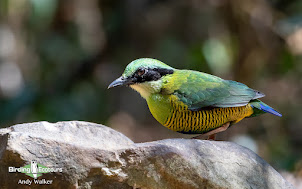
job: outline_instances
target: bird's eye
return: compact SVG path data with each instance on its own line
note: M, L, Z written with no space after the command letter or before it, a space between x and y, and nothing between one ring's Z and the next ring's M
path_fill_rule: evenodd
M145 74L145 70L143 69L139 69L137 72L138 75L141 76L144 74Z

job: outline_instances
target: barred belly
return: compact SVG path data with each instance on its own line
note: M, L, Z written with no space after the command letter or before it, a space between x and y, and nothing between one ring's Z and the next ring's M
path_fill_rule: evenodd
M226 123L230 122L232 123L236 123L246 117L250 116L253 112L252 108L249 103L245 106L225 108L216 108L206 109L198 111L192 111L187 109L187 107L182 106L173 104L173 107L171 112L167 119L167 120L164 126L170 129L181 133L192 134L201 134L206 133L221 126Z

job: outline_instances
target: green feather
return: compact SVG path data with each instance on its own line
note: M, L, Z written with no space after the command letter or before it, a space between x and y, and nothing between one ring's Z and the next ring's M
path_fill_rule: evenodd
M175 69L171 67L158 60L150 58L142 58L133 61L127 65L123 74L124 77L128 77L132 75L138 68L160 68Z
M232 107L243 106L249 103L251 99L259 98L264 96L263 94L250 88L243 84L238 82L228 80L224 80L218 77L205 73L188 70L176 70L174 74L170 75L165 78L168 82L163 86L164 90L162 91L169 91L169 93L177 96L179 100L187 105L190 110L199 110L206 107Z

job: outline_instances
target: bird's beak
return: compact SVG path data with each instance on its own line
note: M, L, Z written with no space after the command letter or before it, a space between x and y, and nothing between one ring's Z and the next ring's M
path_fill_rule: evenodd
M108 87L108 89L118 86L126 85L127 84L127 80L122 76L118 78L111 83Z

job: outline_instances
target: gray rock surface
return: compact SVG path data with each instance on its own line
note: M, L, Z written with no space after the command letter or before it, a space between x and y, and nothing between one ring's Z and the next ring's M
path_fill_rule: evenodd
M188 139L170 139L145 143L134 143L124 135L105 126L86 122L72 121L53 123L44 122L21 124L0 130L0 188L66 188L116 188L120 189L127 188L139 188L162 189L169 188L173 189L208 188L274 188L294 188L281 175L262 159L253 152L245 148L230 142L223 142ZM63 168L63 173L46 173L37 179L54 180L50 185L31 184L30 186L18 184L19 179L34 179L22 173L8 173L8 166L20 167L29 164L31 160L35 160L40 164L54 168Z

